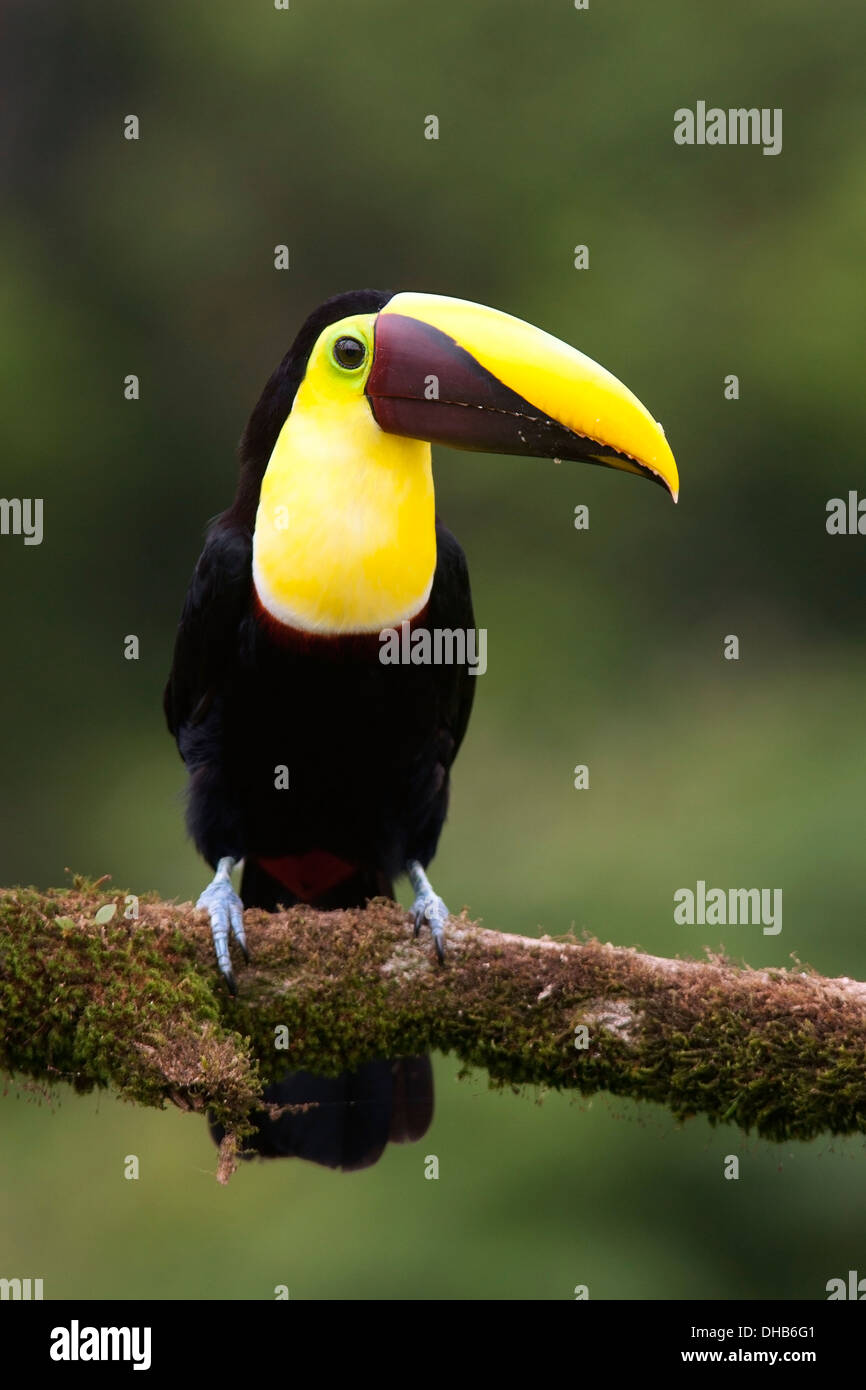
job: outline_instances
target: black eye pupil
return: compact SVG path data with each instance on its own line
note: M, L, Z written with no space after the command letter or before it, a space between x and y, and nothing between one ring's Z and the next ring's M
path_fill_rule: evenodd
M341 337L336 342L333 349L334 358L339 365L348 369L354 369L362 365L366 355L366 350L363 343L352 337Z

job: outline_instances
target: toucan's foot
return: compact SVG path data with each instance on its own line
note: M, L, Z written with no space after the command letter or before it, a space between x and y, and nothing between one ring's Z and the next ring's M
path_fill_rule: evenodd
M232 888L231 873L237 861L228 856L219 860L215 876L198 898L196 907L208 910L217 962L231 994L237 994L237 986L232 968L229 951L229 936L234 936L246 962L250 959L243 926L243 904Z
M414 922L415 936L417 937L424 922L429 924L440 963L444 961L445 928L449 915L448 907L434 890L420 864L416 861L409 861L407 868L409 878L416 895L411 911Z

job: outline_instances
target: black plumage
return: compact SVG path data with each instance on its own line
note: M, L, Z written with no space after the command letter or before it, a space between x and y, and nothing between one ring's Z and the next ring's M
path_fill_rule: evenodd
M270 910L302 900L323 908L361 906L373 895L393 895L393 883L413 858L426 867L434 855L448 806L449 774L468 722L475 682L465 665L382 665L376 636L314 636L280 629L258 605L251 574L253 529L262 477L304 372L307 356L324 327L349 314L378 310L390 297L373 290L332 298L309 318L254 409L241 443L241 471L235 503L210 527L182 612L165 700L166 718L189 772L188 828L200 852L214 867L223 856L245 861L241 892L244 905ZM272 1120L261 1113L253 1148L265 1156L293 1154L335 1167L358 1168L376 1160L388 1139L420 1138L432 1115L432 1080L428 1058L373 1061L356 1073L329 1080L298 1072L269 1088L266 1099L283 1105L317 1101L317 1109ZM466 560L455 538L437 521L437 563L429 602L412 627L469 630L474 624ZM275 787L275 767L288 768L289 791Z

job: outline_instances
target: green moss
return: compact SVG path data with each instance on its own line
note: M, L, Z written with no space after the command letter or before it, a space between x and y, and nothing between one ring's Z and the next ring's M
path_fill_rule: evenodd
M155 933L123 918L124 894L98 894L90 884L77 879L73 890L42 893L29 889L9 890L0 897L0 1009L4 1022L0 1047L0 1069L50 1083L65 1081L81 1092L110 1086L126 1100L158 1107L170 1099L193 1107L213 1105L231 1127L242 1123L259 1088L256 1065L242 1038L224 1026L215 992L200 969L194 943L174 928ZM118 909L110 922L99 924L93 920L100 905L113 902ZM139 903L160 901L151 895Z
M0 1068L47 1084L65 1079L81 1090L107 1085L136 1103L209 1108L229 1132L224 1160L229 1165L265 1083L295 1068L334 1075L374 1057L408 1055L432 1049L456 1055L464 1069L484 1068L493 1086L540 1085L590 1094L600 1090L664 1104L681 1120L696 1113L775 1139L809 1138L820 1132L863 1132L866 1112L866 1034L861 1006L807 973L741 971L723 961L654 970L645 958L589 940L537 949L465 927L458 950L439 968L427 943L414 943L401 907L377 901L365 912L247 914L253 964L239 972L240 995L231 999L216 972L207 920L193 909L142 896L139 922L123 918L123 896L79 879L70 890L0 892L0 1003L5 1023ZM590 1048L574 1048L574 1027L583 1021L590 1030ZM93 918L106 902L118 906L111 920L100 925ZM288 1029L289 1049L275 1047L275 1028Z

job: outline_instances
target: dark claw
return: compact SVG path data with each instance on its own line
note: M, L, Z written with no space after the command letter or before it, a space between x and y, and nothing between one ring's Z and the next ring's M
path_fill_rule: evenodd
M411 911L414 924L414 938L418 937L424 923L429 922L438 960L440 964L444 963L445 956L444 941L444 924L441 917L444 912L447 921L447 909L440 899L434 895L423 896L419 895Z
M230 940L233 936L247 964L251 958L246 942L243 924L243 904L232 888L229 875L232 861L226 859L220 861L217 873L212 881L201 894L197 902L197 908L208 911L218 967L225 980L230 993L235 996L238 991L230 960L229 951Z

